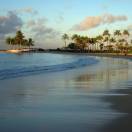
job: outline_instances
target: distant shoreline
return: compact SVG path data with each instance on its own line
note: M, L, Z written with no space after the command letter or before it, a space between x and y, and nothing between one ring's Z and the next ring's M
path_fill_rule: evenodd
M132 54L126 54L126 55L122 53L103 53L99 52L101 53L86 52L82 52L69 50L70 51L66 50L62 50L50 49L45 50L47 49L37 48L33 48L35 49L24 49L10 50L0 50L0 53L9 53L13 54L26 53L50 53L65 54L77 54L93 56L106 57L122 58L128 58L132 59Z
M43 52L47 51L41 48L35 48L27 49L29 48L25 49L20 49L6 50L0 50L0 53L12 53L10 54L15 53L13 54L21 53L25 53L34 52L32 53L37 52Z
M102 52L98 53L86 52L78 52L64 51L59 51L55 50L53 51L49 51L49 53L53 53L62 54L76 54L80 55L78 54L83 55L93 56L102 57L110 57L119 58L123 58L132 59L132 54L127 54L127 55L120 53L100 53Z

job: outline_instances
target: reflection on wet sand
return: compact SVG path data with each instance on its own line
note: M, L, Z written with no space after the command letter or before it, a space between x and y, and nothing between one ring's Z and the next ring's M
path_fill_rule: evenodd
M105 123L101 129L98 131L103 132L122 132L126 131L127 132L131 132L132 130L132 90L132 83L131 78L132 72L130 67L129 69L129 64L128 62L118 61L119 64L124 65L126 66L124 67L126 68L113 70L114 69L109 69L102 71L97 72L93 74L85 74L80 76L75 79L76 82L86 82L88 87L90 84L91 88L98 87L102 87L103 89L107 89L109 90L109 94L108 95L103 97L104 101L108 102L111 104L111 108L119 112L120 113L122 113L122 116L119 117L110 121L109 123ZM112 94L112 95L110 94L111 92ZM116 96L113 96L114 95Z
M83 68L77 69L56 73L35 76L15 78L10 80L0 81L0 122L0 131L5 132L13 131L14 132L20 131L23 132L44 132L42 131L51 132L57 132L59 131L66 132L70 131L75 132L113 132L118 131L122 132L124 127L127 132L131 129L132 116L131 118L132 107L130 107L132 98L132 90L131 92L132 84L131 80L132 76L132 69L131 62L127 60L122 59L104 58L100 58L100 63L96 65Z
M122 113L124 113L124 115L114 120L113 120L109 123L104 126L101 130L102 131L113 132L117 131L115 132L131 132L132 130L132 104L131 106L132 102L132 81L131 84L131 88L130 85L128 90L126 85L126 89L117 90L116 93L121 93L126 95L120 96L109 96L103 99L106 101L111 103L112 104L111 106L112 108L117 110Z
M112 69L101 71L90 74L84 74L75 78L75 82L80 83L88 84L86 85L89 86L89 84L92 88L95 87L96 87L96 90L98 86L99 87L102 89L107 89L105 90L116 88L114 89L118 89L118 84L122 82L123 81L127 81L129 79L128 70L127 68L123 69L115 70Z

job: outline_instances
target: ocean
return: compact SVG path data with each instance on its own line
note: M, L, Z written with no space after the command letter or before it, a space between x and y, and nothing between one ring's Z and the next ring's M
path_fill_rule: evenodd
M117 58L97 57L90 56L86 55L76 54L62 54L40 53L9 54L0 53L0 132L47 132L109 132L113 132L118 131L122 132L125 128L126 131L131 131L132 129L131 125L132 121L132 109L131 105L132 93L132 61L128 59Z

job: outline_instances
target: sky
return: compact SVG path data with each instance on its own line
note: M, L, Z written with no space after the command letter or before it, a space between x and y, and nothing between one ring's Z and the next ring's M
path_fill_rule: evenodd
M7 47L5 43L5 38L9 36L14 36L17 30L22 30L26 37L31 37L34 39L36 47L49 48L54 48L61 47L65 44L62 42L61 37L64 33L71 35L76 33L77 34L91 36L95 36L102 33L106 28L112 32L117 29L121 30L128 29L131 33L132 27L132 19L131 10L132 0L5 0L1 0L0 9L0 49L3 49Z

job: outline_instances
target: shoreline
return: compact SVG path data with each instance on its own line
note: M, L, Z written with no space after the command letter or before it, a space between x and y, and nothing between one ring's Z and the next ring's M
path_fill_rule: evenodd
M39 48L32 48L30 49L21 49L7 50L0 50L0 53L9 53L14 54L25 53L29 53L33 52L31 53L40 52L45 52L46 50Z
M76 52L72 52L58 51L50 51L46 53L48 53L62 54L68 54L73 55L71 54L76 55L85 55L92 56L103 57L107 57L118 58L131 59L132 59L132 54L126 54L128 55L114 53L88 53Z
M132 108L131 104L132 96L132 90L130 86L129 88L125 89L120 89L115 91L115 93L125 94L122 96L111 96L103 97L103 99L107 102L111 103L111 108L119 112L124 114L123 116L116 118L118 119L113 120L105 125L105 126L101 128L101 131L113 132L115 131L124 132L124 128L126 132L131 131L132 131L132 124L131 126L132 120Z
M97 53L83 52L79 52L65 51L51 50L47 50L39 48L34 48L36 49L22 49L18 50L20 49L16 50L0 50L0 53L5 53L14 54L29 53L46 53L61 54L68 54L73 55L71 54L76 55L86 55L90 56L105 57L120 58L128 59L132 59L132 54L127 54L127 55L120 53Z
M65 75L65 73L58 74L54 74L47 76L34 76L32 79L32 76L20 79L20 80L15 79L1 82L2 82L1 87L5 87L9 89L10 89L11 84L15 84L13 86L20 87L20 90L16 88L16 90L9 101L16 96L15 100L18 103L14 103L15 107L13 107L13 111L17 106L17 109L20 105L25 106L24 109L27 115L32 112L37 112L35 111L38 107L38 106L33 105L34 109L30 109L30 112L26 105L25 104L25 100L27 101L33 97L37 95L37 97L41 96L40 98L36 98L36 102L42 105L40 107L39 105L40 110L45 111L46 108L46 114L42 113L43 120L44 119L46 115L49 120L48 128L53 125L52 124L52 120L57 117L59 116L55 117L54 114L50 116L51 112L57 111L62 112L63 116L63 120L64 118L68 123L71 116L69 116L69 120L65 115L67 111L68 110L72 111L71 110L71 109L80 112L80 118L74 118L78 116L78 113L74 115L73 116L72 120L73 119L69 124L65 124L66 123L62 121L63 124L68 127L71 124L75 122L77 124L81 120L86 122L91 123L88 127L87 124L86 123L86 128L89 128L92 123L91 122L95 122L94 126L96 127L99 125L97 125L100 121L104 121L106 120L105 116L107 116L109 122L105 122L102 126L98 128L100 131L105 132L107 131L110 132L118 131L123 132L123 127L124 127L126 131L132 130L131 123L132 121L131 114L121 117L111 118L111 117L113 113L107 113L107 110L112 110L116 111L120 113L131 113L131 93L132 91L128 89L124 90L118 89L111 91L113 93L107 96L103 96L103 95L99 98L96 98L98 102L99 99L102 101L102 106L100 103L96 105L94 101L95 97L97 97L95 92L95 94L92 105L91 107L91 96L87 96L85 93L90 93L89 90L86 92L86 88L92 88L94 89L95 86L98 92L98 88L102 90L102 85L98 85L103 83L105 88L112 88L111 82L115 81L117 80L113 80L114 76L118 79L118 77L122 76L126 76L123 69L119 72L117 68L115 74L116 75L111 74L110 75L111 71L105 71L103 68L101 72L97 72L90 74L85 68L85 72L81 73L77 70L78 75L74 72L73 76L71 71L68 71ZM94 53L79 53L54 52L49 51L48 53L58 54L63 54L72 55L86 55L97 56L102 55L100 56L104 57L107 55L107 57L111 57L110 54ZM19 112L19 114L16 114L16 120L15 120L10 111L8 111L8 119L10 120L14 120L15 124L17 124L18 118L19 120L21 115L23 118L23 111ZM53 100L51 100L51 96L46 90L50 89L51 94L52 94L58 90L57 97L53 96ZM62 102L59 103L55 109L54 108L53 104L51 104L50 105L51 101L55 101L56 104L60 101L60 97ZM66 90L65 92L67 96L62 96L64 95L60 93L60 87L62 89ZM107 108L109 109L103 109L104 107L103 103L107 103L111 106ZM130 94L127 96L128 95L118 96L113 96L112 94ZM61 105L67 103L70 107L71 106L71 102L73 102L72 106L74 107L67 109L67 105ZM60 85L59 89L58 86L58 81L62 83L63 83L64 80L64 85ZM72 94L70 88L69 91L67 87L70 87L74 89L73 94ZM82 88L81 89L84 94L84 96L83 97L81 92L80 94L80 89L78 88ZM48 83L48 80L55 82L54 84ZM84 114L84 109L87 113L84 118L83 112ZM120 80L119 80L120 81L127 80L127 77ZM39 90L35 88L39 86L40 92L39 94L38 92ZM36 120L36 121L40 122L40 120L39 116ZM75 99L80 103L76 104L76 102L74 103ZM48 57L43 54L39 54L43 56L41 57ZM93 107L96 108L93 112L91 110ZM46 88L44 90L43 85L46 84ZM41 100L42 100L46 101L42 104L41 104ZM71 129L73 129L76 131L74 127L72 128L73 125L71 125ZM3 98L7 99L8 95L3 97ZM26 82L24 86L23 85L24 79ZM103 115L102 110L106 110L105 112ZM106 82L106 77L110 78ZM91 115L92 119L88 120L87 121ZM57 129L60 127L55 124ZM78 84L77 85L73 85L73 81L74 82L76 82L74 84ZM33 116L31 117L34 119L37 117ZM97 118L100 118L99 122L98 123ZM53 92L51 88L51 87L54 87ZM70 102L70 103L65 101L67 101L68 98ZM46 106L47 102L49 105L49 107ZM27 120L27 116L23 119ZM24 131L26 130L20 127L20 128ZM108 58L108 61L113 60ZM105 94L105 91L100 93ZM22 79L22 86L20 83ZM77 96L74 94L78 92ZM78 126L82 129L84 127ZM101 116L97 113L100 112ZM23 55L27 55L24 52ZM92 85L86 85L86 83ZM9 102L12 106L10 106L10 107L14 106ZM17 127L15 131L18 131ZM29 98L25 98L25 96L27 97L28 96ZM44 98L46 95L47 99ZM7 92L7 89L4 91ZM23 89L27 89L28 90L23 90ZM129 124L126 122L129 121ZM100 83L97 81L101 81ZM116 85L117 87L120 85ZM69 98L69 94L71 98ZM83 102L87 102L86 104ZM31 105L30 103L27 105ZM40 114L39 112L36 114ZM53 120L53 124L55 123ZM34 127L34 129L36 128L38 127ZM127 85L123 86L126 87ZM4 123L0 126L1 127ZM19 59L19 57L16 58ZM43 104L44 108L42 106ZM49 113L47 111L50 111ZM71 78L68 77L70 76ZM59 80L62 79L61 81ZM67 98L62 98L65 97ZM18 99L20 98L21 100Z

